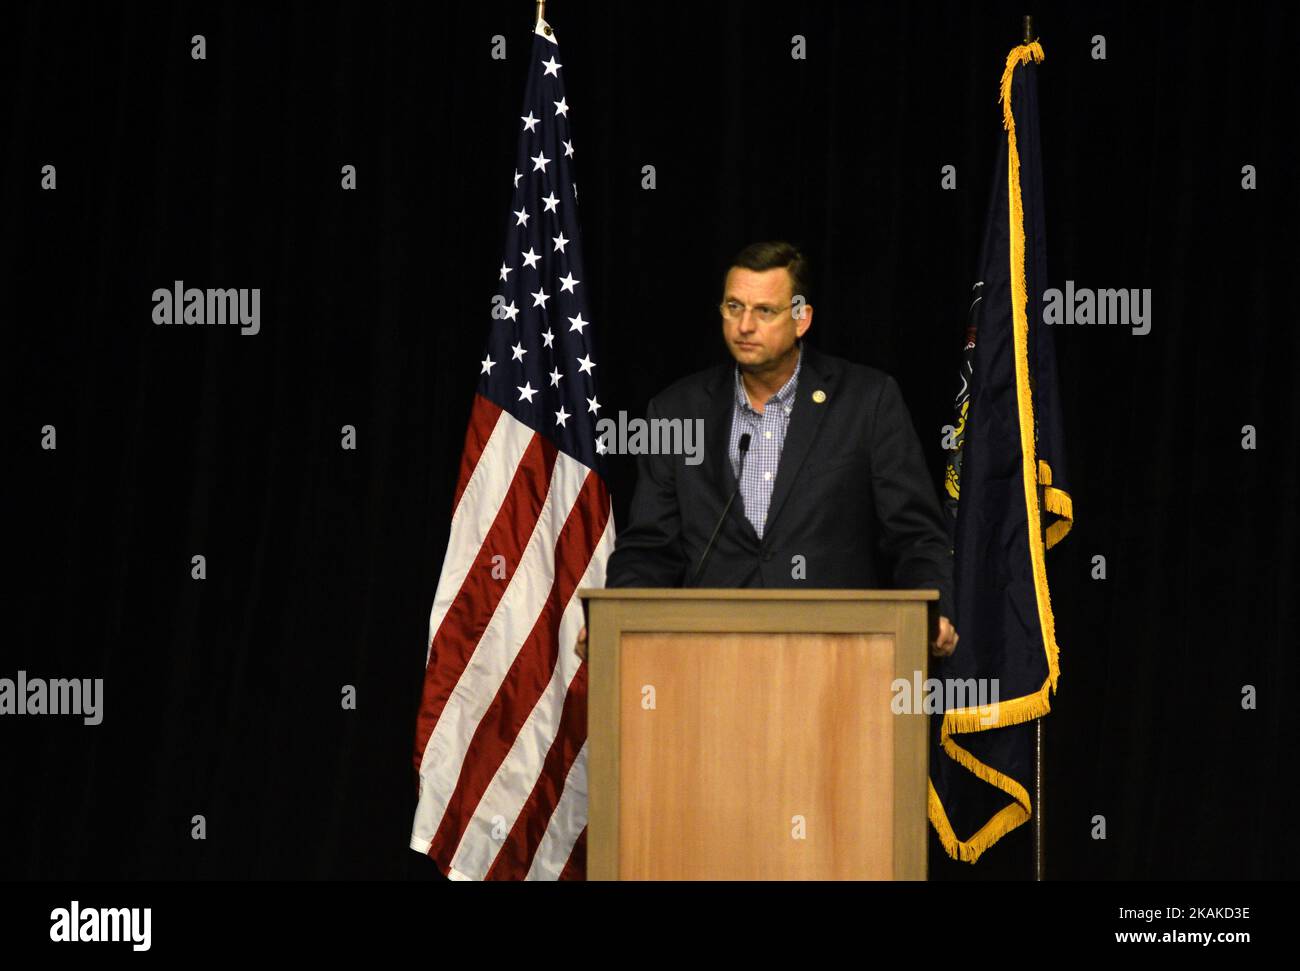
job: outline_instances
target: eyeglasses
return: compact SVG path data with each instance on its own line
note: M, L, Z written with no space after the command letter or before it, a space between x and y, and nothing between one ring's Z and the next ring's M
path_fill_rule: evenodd
M793 304L789 304L777 307L761 304L749 308L738 301L731 300L723 302L720 306L721 313L727 320L736 321L742 319L746 309L751 309L756 320L763 324L770 324L784 314Z

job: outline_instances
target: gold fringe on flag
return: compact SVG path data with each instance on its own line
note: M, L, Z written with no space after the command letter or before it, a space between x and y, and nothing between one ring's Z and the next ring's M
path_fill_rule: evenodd
M1000 98L1008 141L1008 187L1010 234L1010 267L1016 379L1024 490L1028 521L1028 537L1040 623L1049 675L1037 692L984 708L953 709L943 715L940 745L947 754L973 774L1006 793L1014 800L965 842L957 837L932 783L928 790L928 813L944 847L951 857L972 863L1002 837L1032 817L1032 806L1028 792L1019 782L984 763L956 743L952 736L1023 723L1048 713L1059 675L1058 649L1045 567L1045 548L1039 508L1038 486L1050 487L1051 471L1046 462L1035 461L1034 415L1029 376L1024 216L1020 182L1020 164L1010 90L1017 65L1042 62L1046 56L1037 41L1010 50L1000 84ZM1054 546L1069 530L1073 520L1072 499L1064 490L1045 488L1043 502L1049 512L1062 518L1047 528L1046 547Z
M1069 493L1052 486L1052 474L1050 466L1046 461L1040 459L1038 463L1039 471L1038 481L1043 488L1043 503L1047 510L1059 518L1047 526L1046 534L1046 545L1049 550L1069 532L1073 524L1073 514L1072 499Z

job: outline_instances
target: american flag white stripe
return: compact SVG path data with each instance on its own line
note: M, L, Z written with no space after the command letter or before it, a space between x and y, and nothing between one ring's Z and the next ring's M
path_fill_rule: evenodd
M534 436L532 429L516 420L498 420L453 514L447 549L431 613L426 666L433 641L450 607L460 590L493 521L482 515L482 511L499 509L504 502L519 462ZM503 412L502 419L511 417Z
M423 840L432 838L446 810L449 797L455 789L467 751L479 723L534 626L551 590L558 531L568 517L589 470L561 452L553 469L549 492L520 562L436 726L426 748L420 769L421 781L428 797L421 801L414 832ZM529 791L546 751L518 753L523 761L507 761L508 775L517 780L527 780ZM509 413L502 413L497 424L517 422ZM579 628L572 629L568 643L573 645ZM478 559L479 551L475 546L473 558ZM563 664L565 651L558 656Z
M555 880L565 867L577 839L587 825L587 780L586 767L587 747L586 742L574 763L566 780L561 799L552 816L543 839L538 847L526 879L531 880Z
M567 605L560 628L558 661L542 700L533 707L508 756L475 809L474 817L451 862L454 869L481 880L494 860L500 819L512 828L523 808L558 729L562 703L582 662L571 648L584 621L580 601L575 595ZM586 821L585 744L566 783L561 800L547 827L547 837L538 848L530 873L537 870L542 879L557 879ZM579 586L603 587L605 564L614 542L613 522L608 522L600 544ZM580 789L576 793L569 787L577 769Z

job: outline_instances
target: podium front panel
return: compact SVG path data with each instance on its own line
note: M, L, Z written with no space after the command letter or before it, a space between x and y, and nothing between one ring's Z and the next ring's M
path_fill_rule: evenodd
M589 599L588 872L590 880L925 879L927 738L925 716L896 714L891 705L896 679L924 680L928 592L830 591L621 591Z

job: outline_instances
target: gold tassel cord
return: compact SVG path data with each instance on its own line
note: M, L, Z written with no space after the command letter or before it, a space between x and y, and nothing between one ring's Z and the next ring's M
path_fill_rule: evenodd
M1049 550L1068 534L1073 524L1073 511L1072 498L1069 493L1052 486L1052 472L1049 464L1040 459L1038 465L1039 470L1038 477L1039 484L1044 487L1043 494L1043 503L1047 510L1059 519L1048 525L1046 532L1046 545Z

